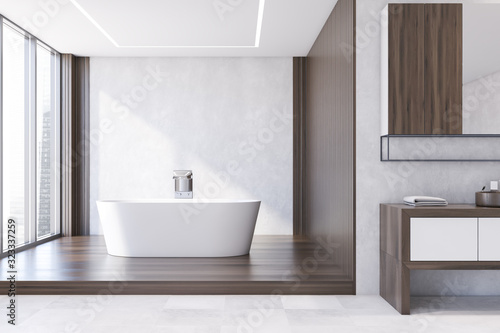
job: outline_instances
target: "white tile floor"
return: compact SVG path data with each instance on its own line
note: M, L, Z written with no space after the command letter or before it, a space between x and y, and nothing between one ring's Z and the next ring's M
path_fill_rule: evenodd
M500 297L480 297L412 298L411 316L402 316L379 296L186 296L136 296L103 295L99 296L17 296L17 327L7 324L7 296L0 296L0 332L27 332L74 333L79 332L101 333L157 332L182 333L329 333L335 332L350 333L432 333L436 332L465 333L500 333Z

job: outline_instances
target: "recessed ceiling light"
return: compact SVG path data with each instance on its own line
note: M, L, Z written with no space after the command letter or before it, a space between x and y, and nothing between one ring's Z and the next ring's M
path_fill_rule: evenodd
M116 41L76 0L69 0L93 25L117 48L258 48L260 44L260 40L261 34L265 3L265 0L259 0L259 4L258 11L256 31L255 40L255 44L246 46L222 46L218 45L208 46L168 46L162 45L140 46L125 46L119 45Z
M264 11L265 0L260 0L259 2L259 6L257 24L256 35L255 39L255 43L254 47L259 47L260 43L261 32L262 26L263 17Z

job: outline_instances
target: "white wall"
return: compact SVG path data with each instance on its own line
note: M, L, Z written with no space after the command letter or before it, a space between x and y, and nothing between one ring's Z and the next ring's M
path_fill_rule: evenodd
M464 112L463 113L463 134L500 134L500 71L497 72L490 74L468 83L464 84L463 89Z
M403 196L423 194L442 197L453 203L474 203L474 192L479 190L490 180L500 179L500 163L446 163L424 162L416 163L394 162L380 162L379 150L381 129L380 94L381 49L380 26L380 11L387 5L388 0L357 0L357 38L358 42L357 59L357 154L357 211L356 215L357 233L357 256L356 260L357 270L357 293L362 294L379 294L379 203L402 202ZM457 294L465 295L500 294L500 271L414 271L411 278L412 294L424 295ZM420 2L399 0L398 2Z
M256 230L256 234L292 234L292 58L91 58L90 69L91 167L90 176L91 234L100 234L101 230L95 201L99 199L174 198L173 169L192 169L194 174L194 196L213 198L254 198L262 200ZM234 168L237 163L239 176L228 176L228 168Z

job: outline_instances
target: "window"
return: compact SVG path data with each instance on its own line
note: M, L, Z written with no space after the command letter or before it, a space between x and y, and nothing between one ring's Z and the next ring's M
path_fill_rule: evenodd
M56 178L57 162L57 153L59 149L58 135L59 131L59 121L57 104L56 85L56 72L57 54L38 42L36 49L36 127L36 206L37 238L57 234L59 203L59 190L58 182Z
M29 74L26 70L28 55L28 40L24 35L8 25L3 24L2 39L2 128L2 218L4 225L3 230L6 230L7 221L11 218L16 221L16 244L24 244L29 237L29 228L26 224L28 214L26 202L25 181L27 175L26 160L28 150L26 141L28 113L27 96L26 88ZM3 244L7 244L7 233L3 233L4 240Z
M50 48L5 19L0 17L0 56L1 90L0 120L1 136L0 173L1 195L0 214L2 218L0 244L3 253L7 247L7 227L9 219L14 220L16 225L16 243L18 247L37 242L43 239L60 233L60 187L58 178L60 168L59 159L60 155L59 54Z

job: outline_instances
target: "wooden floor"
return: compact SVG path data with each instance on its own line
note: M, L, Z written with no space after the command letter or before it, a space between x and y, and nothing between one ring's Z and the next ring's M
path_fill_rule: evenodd
M283 294L354 294L354 287L352 281L342 273L334 263L331 253L323 247L304 238L291 236L255 236L250 253L246 256L219 258L129 258L112 256L107 254L103 236L82 236L80 237L63 237L17 254L16 260L17 272L17 294L95 294L100 293L141 294L268 294L273 292ZM7 257L0 261L0 287L3 291L8 289Z

